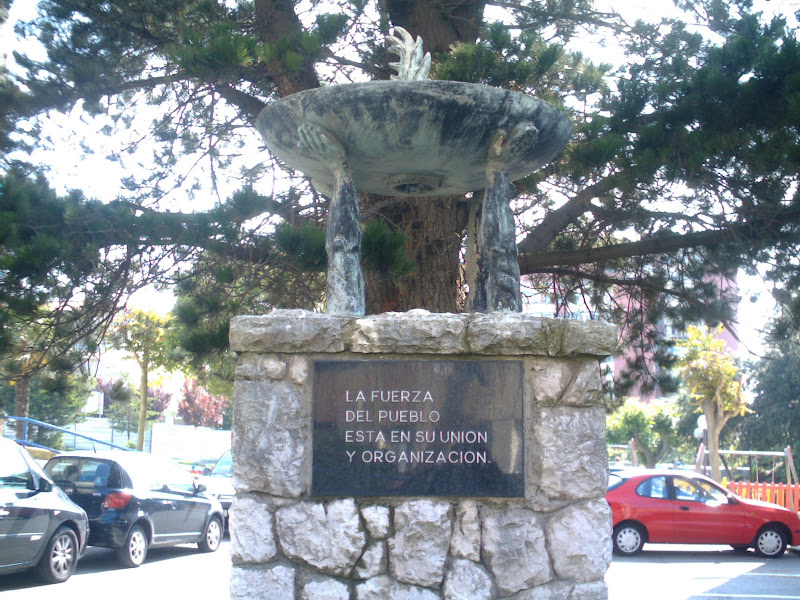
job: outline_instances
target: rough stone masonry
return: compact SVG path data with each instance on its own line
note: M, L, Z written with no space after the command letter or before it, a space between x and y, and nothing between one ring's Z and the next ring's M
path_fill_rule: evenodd
M231 324L231 348L239 354L236 378L233 444L235 499L231 514L232 600L491 600L604 600L609 596L603 579L611 558L611 513L604 499L608 472L599 360L615 351L615 327L607 323L538 318L518 313L466 314L434 314L419 310L364 317L327 315L287 309L261 316L237 317ZM313 360L396 359L523 361L525 497L513 499L440 497L311 498Z

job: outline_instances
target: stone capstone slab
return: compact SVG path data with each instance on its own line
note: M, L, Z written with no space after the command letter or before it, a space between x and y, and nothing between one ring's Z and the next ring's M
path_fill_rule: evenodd
M384 539L389 535L391 523L390 520L390 512L388 507L372 505L361 507L361 513L365 523L368 532L374 539Z
M428 589L400 583L387 576L383 575L371 579L363 583L356 586L356 600L440 600L440 596L436 593Z
M492 580L484 568L474 562L464 559L455 559L448 570L443 587L444 600L492 600Z
M450 551L453 556L471 560L476 562L480 561L481 535L481 529L479 513L477 503L473 501L459 503L456 509L453 532L450 547Z
M340 352L344 350L345 333L354 317L335 315L330 315L301 310L281 310L277 309L266 315L254 316L238 316L231 319L230 334L229 339L231 350L238 352L296 353L303 352Z
M301 600L349 600L350 596L348 585L332 579L322 581L313 581L306 584L303 588L300 596Z
M547 408L540 408L532 422L531 442L526 448L528 459L534 467L526 484L536 486L552 499L585 499L603 496L608 480L608 465L605 441L605 410L601 407L579 408L563 407Z
M357 353L396 353L400 354L419 353L460 354L465 352L465 333L469 316L444 313L431 313L426 310L418 309L402 313L387 313L358 319L347 344L350 350Z
M509 507L505 509L485 506L481 508L483 549L485 560L502 595L509 595L550 581L553 577L545 541L545 534L533 511L517 507Z
M559 578L583 582L602 580L610 564L612 547L610 534L612 525L610 508L604 498L579 504L574 504L559 511L548 519L545 529L547 536L547 547L553 562L553 567ZM576 540L580 540L581 544L575 544Z
M284 381L253 381L241 380L236 382L234 389L235 410L232 437L232 444L236 451L233 467L233 483L238 492L259 491L282 497L298 497L310 488L310 405L298 387Z
M271 506L267 501L240 494L235 497L229 514L230 520L231 554L234 564L247 563L267 563L276 555L277 549L273 531L274 520Z
M617 329L615 325L602 321L554 320L559 323L562 335L562 343L557 353L560 356L591 354L601 356L614 354L619 350L616 335Z
M322 314L301 310L275 310L264 316L238 316L231 319L230 336L231 349L240 353L285 353L300 354L351 352L361 354L419 354L452 355L466 354L508 356L605 356L613 354L617 349L616 326L607 322L544 318L522 313L502 312L488 313L435 313L417 309L402 313L386 313L358 318L354 316ZM241 366L242 378L253 377L253 364Z
M406 502L396 507L394 513L395 535L389 539L390 567L392 575L399 581L411 584L437 588L441 585L444 575L444 568L451 537L452 520L449 503L423 499Z
M508 355L548 355L548 319L534 318L523 313L491 313L473 315L469 323L467 334L467 343L471 352L477 354Z
M353 499L335 500L327 504L305 502L276 510L276 518L278 538L285 554L289 557L299 559L327 573L338 575L348 575L363 552L367 537L360 528L358 510Z
M255 599L284 600L295 600L295 570L289 567L280 565L267 569L245 568L236 566L232 567L231 580L231 600L251 600Z

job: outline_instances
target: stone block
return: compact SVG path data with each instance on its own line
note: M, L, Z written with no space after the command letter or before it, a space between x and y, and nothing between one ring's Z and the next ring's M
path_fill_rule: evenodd
M394 516L395 534L389 541L391 574L399 581L411 584L439 588L444 577L444 569L451 537L452 519L450 515L450 504L426 499L420 499L403 503L395 508Z
M231 556L234 563L265 563L269 561L276 555L277 549L273 529L274 520L271 506L264 500L240 494L235 497L229 514L230 519Z
M352 499L332 501L328 504L303 502L276 511L277 532L280 544L287 556L300 560L327 573L344 576L348 575L363 552L367 536L361 531L357 507Z
M283 353L340 352L344 350L345 334L355 317L323 314L302 310L274 310L267 315L253 316L238 316L231 319L229 339L231 350L237 352Z
M467 332L467 343L471 353L487 355L547 355L549 346L547 320L522 313L508 313L499 312L486 314L473 314Z
M338 581L330 579L319 581L313 581L306 584L303 588L301 594L301 600L349 600L350 593L347 585Z
M387 569L387 561L386 542L381 541L370 545L361 557L357 561L354 573L356 578L361 579L368 579L386 573Z
M607 584L603 581L594 581L596 582L576 584L568 600L608 600L608 591Z
M526 478L526 485L538 488L552 499L586 499L604 496L608 478L608 462L605 438L605 410L601 407L579 408L567 407L539 408L530 420L532 432L526 441L526 464L531 466Z
M539 406L557 406L561 405L578 406L601 406L603 402L599 363L597 358L591 357L587 358L559 359L534 357L525 361L525 377L530 396Z
M510 600L608 600L608 592L606 584L602 581L575 584L571 582L554 582L527 590L513 596Z
M464 559L456 559L452 563L447 573L444 584L444 600L492 600L492 580L484 568L474 562Z
M430 590L410 585L403 584L393 580L390 577L382 575L371 579L356 586L356 600L440 600L440 596L436 593Z
M287 366L285 362L279 358L273 355L264 355L248 353L240 355L235 371L236 379L244 380L284 379L287 370Z
M481 511L483 554L485 562L491 571L498 589L502 595L509 595L551 581L553 577L545 541L545 534L538 522L534 512L520 507L494 507L482 506Z
M481 529L479 513L477 503L473 501L468 501L457 504L453 532L450 545L450 552L455 557L468 559L476 562L480 562Z
M612 525L610 509L604 498L572 505L557 512L548 519L545 529L547 536L547 545L553 564L554 571L559 578L587 583L603 579L611 560L611 529Z
M423 310L413 310L402 313L388 313L360 318L356 322L356 327L352 332L347 342L349 349L357 353L386 353L409 354L425 353L446 355L451 354L460 354L466 352L465 337L468 315L441 313L433 313Z
M375 539L384 539L390 534L390 512L388 507L372 505L366 506L360 508L368 533Z
M300 385L306 385L310 383L311 363L307 358L299 356L294 356L290 358L288 368L288 375L290 380L294 383Z
M299 497L310 488L311 471L310 466L310 407L308 401L297 387L284 381L237 381L234 390L235 405L232 446L235 450L233 477L237 491L261 491L277 496Z
M231 580L231 600L251 600L258 599L281 600L295 600L295 570L289 567L280 565L267 569L245 568L236 566L232 567Z
M582 321L566 319L568 320L560 320L560 344L553 347L554 355L563 356L583 355L608 356L615 354L618 350L617 337L617 329L614 324L602 321Z

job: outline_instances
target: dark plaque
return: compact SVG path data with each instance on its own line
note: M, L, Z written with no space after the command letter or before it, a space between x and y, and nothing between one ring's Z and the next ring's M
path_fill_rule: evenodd
M337 361L314 361L313 396L313 459L312 496L412 496L427 495L495 497L520 497L524 495L522 426L523 420L522 393L523 370L521 361L385 361L377 360Z

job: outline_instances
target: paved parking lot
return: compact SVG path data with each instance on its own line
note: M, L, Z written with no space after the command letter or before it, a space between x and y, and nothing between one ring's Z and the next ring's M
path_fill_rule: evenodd
M726 546L685 546L647 545L644 552L633 558L615 557L606 577L609 588L609 600L800 600L800 553L790 553L778 560L759 559L753 552L739 555ZM146 562L137 569L119 568L110 550L90 548L72 578L64 584L54 586L40 585L30 574L0 575L0 597L4 600L51 600L56 597L67 598L113 598L117 600L159 600L163 598L181 598L223 600L229 598L230 564L229 540L225 539L219 550L212 554L200 554L193 545L151 550Z
M729 546L688 546L647 544L641 554L631 558L615 557L605 579L609 587L609 600L717 600L738 599L765 600L800 600L800 553L790 552L780 559L769 560L759 558L751 551L744 554L735 553Z
M224 600L229 598L229 586L231 569L230 560L229 539L225 538L217 552L205 554L198 552L195 544L153 549L149 550L146 562L136 569L124 569L116 561L112 551L101 548L90 547L78 564L75 574L63 584L51 585L41 585L29 572L0 576L0 599L5 600L53 600L59 598L82 600L102 599L125 600Z

